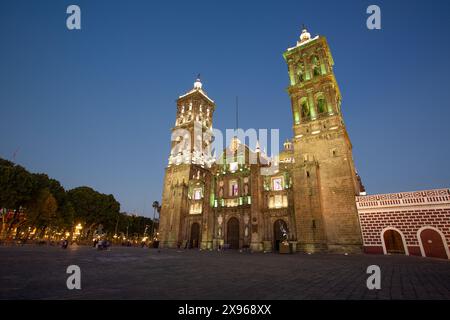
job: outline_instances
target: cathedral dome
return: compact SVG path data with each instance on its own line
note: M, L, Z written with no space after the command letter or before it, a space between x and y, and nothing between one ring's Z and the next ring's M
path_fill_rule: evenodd
M198 77L194 83L194 89L198 90L202 89L202 84L200 80L200 78L199 79Z
M309 40L311 39L311 35L307 30L306 28L303 28L302 32L300 36L300 40L302 40L299 42L304 42Z

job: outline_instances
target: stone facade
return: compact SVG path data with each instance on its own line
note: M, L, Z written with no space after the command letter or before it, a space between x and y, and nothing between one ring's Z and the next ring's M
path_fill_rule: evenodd
M299 247L305 251L327 250L332 251L357 252L361 250L361 236L358 224L358 217L354 197L359 194L360 188L354 166L352 155L352 146L345 127L341 111L341 95L332 69L334 63L326 39L322 37L311 38L307 31L303 30L301 38L296 47L288 49L283 56L287 62L290 76L290 84L288 90L291 100L293 119L295 162L293 167L294 185L294 204L297 220Z
M355 197L362 190L353 164L352 147L342 118L340 93L332 68L334 63L326 39L320 36L314 38L304 29L297 44L283 53L289 70L290 84L287 90L291 99L294 139L286 142L278 160L269 159L257 146L254 151L235 138L218 159L207 156L208 152L200 152L201 148L208 150L212 141L204 136L212 126L212 118L215 107L214 101L207 96L199 79L195 83L193 89L177 99L177 115L172 137L172 148L164 181L160 226L160 246L165 247L199 247L212 250L219 247L248 248L257 251L267 251L278 250L290 243L290 249L309 252L325 251L346 252L362 252L362 241ZM184 141L190 141L189 147L178 148ZM274 164L278 164L277 170L268 171Z

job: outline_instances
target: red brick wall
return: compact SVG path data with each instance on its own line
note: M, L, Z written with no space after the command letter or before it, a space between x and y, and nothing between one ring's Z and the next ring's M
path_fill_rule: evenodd
M388 227L393 227L398 229L403 233L410 254L415 255L421 255L417 233L420 228L426 226L431 226L440 230L444 235L448 245L450 242L450 208L430 209L432 208L415 208L407 207L405 208L381 208L377 211L367 212L363 210L359 210L359 214L365 251L369 253L383 253L381 234L382 230Z

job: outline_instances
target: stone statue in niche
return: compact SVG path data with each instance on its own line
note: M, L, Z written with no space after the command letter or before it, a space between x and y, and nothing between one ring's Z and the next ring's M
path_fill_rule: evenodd
M288 232L283 223L280 221L279 223L279 227L282 238L282 242L287 242L288 238Z
M244 188L243 188L244 194L246 197L249 193L249 191L248 178L244 178Z

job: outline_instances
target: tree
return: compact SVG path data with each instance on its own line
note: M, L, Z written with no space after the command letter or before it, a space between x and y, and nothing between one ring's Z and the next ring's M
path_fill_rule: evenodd
M105 231L110 231L114 230L116 220L120 210L120 205L112 195L106 195L98 192L89 187L83 186L85 187L79 187L68 191L68 196L74 210L74 219L84 222L87 226L88 236L92 234L95 228L102 224Z
M26 234L25 239L28 239L31 228L35 228L40 229L41 233L45 233L45 229L51 225L55 223L58 206L57 202L55 198L51 192L46 188L40 190L38 195L28 205L26 211L26 215L27 219L25 224L28 228Z
M35 186L35 182L32 175L22 167L14 164L6 160L1 159L0 164L0 208L4 208L14 210L13 217L7 222L2 222L2 238L8 238L13 228L19 221L21 210L28 203L32 200L33 193Z
M132 234L143 234L146 227L151 226L154 231L153 220L145 217L131 216L120 212L120 203L111 195L103 194L85 186L66 191L57 180L53 179L42 173L30 173L26 169L7 160L0 158L0 209L14 210L13 216L7 219L2 214L2 223L0 231L2 237L8 237L16 227L19 235L22 230L26 235L24 239L28 239L31 230L37 229L35 236L43 235L49 227L55 232L73 231L75 223L85 224L88 237L101 225L105 232L128 231ZM159 212L159 203L155 202L156 208Z
M24 206L27 202L31 200L33 191L35 187L33 176L26 170L22 167L17 165L11 166L0 166L0 190L3 190L0 194L0 207L12 209L18 209Z

